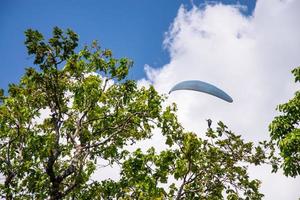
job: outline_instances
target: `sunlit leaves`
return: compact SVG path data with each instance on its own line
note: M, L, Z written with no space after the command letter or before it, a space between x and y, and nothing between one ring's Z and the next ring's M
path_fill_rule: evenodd
M300 174L300 126L299 128L300 120L300 91L296 91L295 96L286 103L279 105L276 109L282 114L275 117L273 121L269 127L270 130L271 140L276 142L280 150L280 156L283 158L282 167L285 175L294 177ZM291 71L295 77L295 82L300 82L300 66ZM275 171L277 170L278 166L274 164L273 166Z
M120 188L120 189L106 198L125 195L124 192L132 198L151 199L159 198L161 194L164 199L220 199L224 198L231 199L260 199L264 196L259 191L260 181L256 180L251 180L247 172L247 166L250 164L260 164L268 161L264 145L254 147L253 143L243 141L240 136L230 132L222 122L219 122L216 131L209 128L207 133L208 139L200 139L196 134L179 130L181 137L169 137L167 140L172 140L170 149L157 153L151 148L147 152L143 152L138 148L122 166L121 181L113 183ZM155 193L152 188L162 190L162 193ZM161 184L167 184L164 188L160 188ZM178 183L171 183L176 179ZM169 134L179 135L174 132Z
M85 47L77 54L78 38L77 34L70 30L64 31L56 27L53 30L53 36L46 41L40 32L30 29L25 32L26 38L25 44L29 55L33 55L35 63L39 68L27 68L19 84L10 84L7 97L1 89L0 98L2 103L0 107L0 135L1 139L0 158L0 170L5 179L1 192L6 198L40 198L44 199L48 197L52 199L71 198L79 188L86 188L86 185L96 168L96 160L102 158L111 164L123 160L129 153L123 148L128 144L151 136L152 128L160 121L162 99L152 87L148 89L144 88L138 89L135 81L125 80L133 61L126 58L117 59L113 57L112 51L102 48L95 42L89 47ZM40 119L42 112L47 115Z

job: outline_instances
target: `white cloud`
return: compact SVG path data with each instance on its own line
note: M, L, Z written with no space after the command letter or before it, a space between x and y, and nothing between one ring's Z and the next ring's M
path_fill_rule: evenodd
M233 98L234 102L230 104L214 97L199 93L188 91L173 92L168 101L178 103L178 115L185 128L201 133L207 128L205 119L210 118L214 121L222 120L234 131L243 135L245 139L257 141L268 138L268 125L276 114L275 109L276 105L285 101L293 96L296 86L293 82L293 77L289 71L300 64L300 21L300 1L296 0L277 1L262 0L257 2L253 16L246 17L241 14L237 6L227 6L219 4L200 8L194 7L190 10L181 7L165 39L164 44L170 54L170 62L158 69L153 69L148 66L145 68L149 82L153 83L157 90L166 94L174 84L182 80L197 79L214 84L228 92ZM251 168L251 173L254 177L259 178L263 181L262 190L266 195L266 199L297 199L300 195L300 179L289 179L280 174L271 174L269 167ZM147 83L144 78L143 85Z

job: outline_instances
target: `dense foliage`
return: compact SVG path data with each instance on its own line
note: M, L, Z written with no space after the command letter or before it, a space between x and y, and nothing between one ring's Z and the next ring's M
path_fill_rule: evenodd
M280 105L276 108L282 114L276 117L275 117L273 121L270 126L271 139L276 142L280 150L280 154L283 159L282 167L284 172L286 176L290 176L294 177L300 175L300 125L299 127L300 121L300 92L299 90L295 92L295 96L286 103ZM294 75L296 84L300 82L300 66L291 71ZM275 169L278 168L275 164Z
M8 199L223 199L261 199L262 195L259 191L260 181L250 179L247 173L247 167L251 164L257 165L267 162L269 157L265 151L268 144L262 142L258 147L250 142L245 142L240 136L233 133L220 121L215 128L208 127L205 137L201 138L197 134L185 131L176 118L176 105L161 108L165 97L158 94L152 86L139 88L135 81L126 78L132 62L126 58L114 59L110 50L101 49L96 43L77 52L75 50L78 45L78 37L71 29L64 32L56 27L53 31L53 36L46 42L42 34L34 30L27 30L25 43L29 54L34 56L35 68L28 68L18 84L10 84L7 95L1 90L0 99L0 171L3 177L0 187L1 197ZM126 146L131 145L140 140L151 138L154 129L159 129L168 148L158 153L153 147L146 151L140 149L130 152L126 150ZM101 168L97 168L99 162L121 165L120 180L91 181L91 176L96 170L101 175Z

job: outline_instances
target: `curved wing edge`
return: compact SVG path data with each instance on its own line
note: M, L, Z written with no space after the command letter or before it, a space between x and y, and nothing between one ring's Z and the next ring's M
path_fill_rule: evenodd
M174 91L179 90L191 90L195 91L202 92L212 95L230 103L234 102L233 101L233 99L225 92L217 87L213 85L202 81L196 80L192 80L188 81L185 81L178 83L174 86L173 86L169 92L169 94Z

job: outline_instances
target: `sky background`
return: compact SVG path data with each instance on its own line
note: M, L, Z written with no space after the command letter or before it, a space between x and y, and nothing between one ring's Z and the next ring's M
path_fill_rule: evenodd
M53 26L72 29L80 35L80 45L90 44L95 39L99 41L102 47L112 49L116 57L127 57L135 61L135 65L128 78L136 79L140 85L146 85L153 84L160 93L167 93L174 84L182 80L197 79L217 85L230 94L235 101L231 104L210 96L193 92L175 92L170 95L166 105L175 101L178 105L178 117L186 129L194 131L201 136L207 125L205 119L211 118L215 124L218 120L224 121L230 129L242 135L246 140L257 141L268 138L268 125L276 114L275 107L280 103L287 101L300 86L293 84L293 78L290 72L293 68L300 65L300 11L300 0L267 0L203 1L175 0L153 1L148 0L108 1L50 1L34 0L27 1L1 0L0 5L0 88L7 88L8 83L17 82L24 71L24 67L32 65L32 59L27 56L24 44L24 31L28 28L37 29L47 37L51 32ZM265 199L270 200L295 199L299 198L300 179L285 178L281 173L271 174L268 166L250 167L250 176L262 179L262 192L266 195ZM161 138L156 134L152 141L140 144L145 148L155 143L159 149ZM108 169L106 174L109 178L114 171Z
M111 49L116 57L128 57L134 61L134 67L130 75L132 79L139 79L145 76L144 69L144 65L148 64L154 67L159 67L169 62L170 58L168 52L164 49L162 44L165 34L168 30L170 25L176 16L178 9L182 5L190 9L192 5L190 0L165 0L161 1L141 0L132 0L126 1L112 0L108 1L98 0L90 0L86 1L78 0L70 0L66 1L54 0L49 1L43 0L31 0L27 1L19 0L0 0L0 55L1 59L0 84L0 88L6 88L9 83L18 81L24 71L24 67L32 66L32 59L28 56L24 43L24 31L29 28L37 29L47 37L51 35L52 27L57 26L64 29L69 28L73 29L80 37L80 46L91 44L92 40L97 40L103 48L107 48ZM221 2L226 4L247 3L248 9L242 11L247 15L251 14L255 5L255 0L226 0ZM193 4L203 5L204 1L195 0Z

